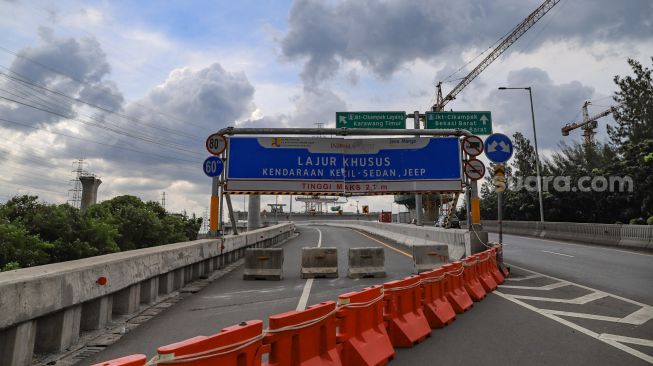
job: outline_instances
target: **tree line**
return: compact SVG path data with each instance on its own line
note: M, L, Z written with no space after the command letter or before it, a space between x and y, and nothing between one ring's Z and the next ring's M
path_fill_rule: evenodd
M124 195L93 205L82 211L67 204L50 204L39 202L37 196L22 195L14 197L0 205L0 270L5 271L14 269L84 258L93 256L196 239L203 219L180 214L167 213L158 202L144 202L136 196Z
M617 90L613 97L616 107L613 115L617 125L607 127L608 136L606 141L599 141L592 145L577 143L569 144L561 143L558 150L549 158L541 161L541 176L546 177L566 177L550 183L543 195L544 217L546 221L603 223L653 224L653 96L652 69L643 66L637 60L628 59L633 75L613 77ZM529 139L519 132L513 134L514 150L513 162L505 168L510 187L503 194L503 220L519 220L530 221L539 220L539 206L537 189L516 189L516 182L531 183L534 188L538 180L526 182L522 178L536 175L536 153ZM485 219L497 219L497 194L494 189L491 178L486 178L481 188L481 216ZM614 191L602 189L605 182L613 183ZM577 184L582 181L585 187L591 187L588 191L581 190Z

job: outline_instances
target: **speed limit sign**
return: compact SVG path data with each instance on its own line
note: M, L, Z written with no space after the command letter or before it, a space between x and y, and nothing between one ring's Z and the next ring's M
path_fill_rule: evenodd
M215 155L219 155L226 149L227 143L226 138L222 135L218 133L214 133L207 138L206 143L206 147L209 153Z

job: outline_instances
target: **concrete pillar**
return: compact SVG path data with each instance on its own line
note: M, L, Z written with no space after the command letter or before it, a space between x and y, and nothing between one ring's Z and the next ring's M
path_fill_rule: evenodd
M203 272L201 276L199 277L204 278L208 278L208 275L214 270L213 267L213 262L212 257L211 259L207 259L203 261Z
M158 276L159 283L158 286L158 291L159 295L166 295L173 291L174 291L175 287L174 286L174 271L172 271Z
M184 284L186 284L192 282L194 278L193 277L193 266L191 265L186 265L188 266L184 267Z
M213 263L213 267L212 267L214 271L220 269L220 260L221 256L217 256L213 258L212 259Z
M175 270L173 275L174 279L174 289L177 290L183 287L185 283L185 268L180 268L176 270Z
M111 294L84 303L82 304L81 327L81 331L90 330L95 330L104 328L111 320L113 299Z
M36 352L41 353L61 352L79 339L82 308L80 304L37 319L37 328L35 346Z
M82 210L96 203L97 201L97 191L99 186L102 182L101 180L93 176L80 176L79 179L81 183L82 187L82 195L80 205L80 207Z
M30 366L32 363L32 359L35 343L37 321L31 320L0 331L0 365L23 366Z
M115 293L113 297L113 314L120 315L126 315L131 314L137 311L139 307L140 303L140 283L133 285L128 287Z
M248 215L247 230L250 231L261 227L260 206L261 195L250 195L248 205Z
M145 280L140 283L140 304L150 304L156 301L159 293L159 281L158 277L155 277Z

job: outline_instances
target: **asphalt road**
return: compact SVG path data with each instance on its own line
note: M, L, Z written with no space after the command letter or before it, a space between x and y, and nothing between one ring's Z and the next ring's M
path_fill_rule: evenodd
M558 244L519 237L505 236L505 259L513 265L513 278L446 328L434 330L430 338L410 349L399 349L391 365L472 365L645 365L653 362L653 321L648 321L653 292L653 256L609 250L591 246ZM313 282L306 302L310 305L325 300L335 300L339 294L410 275L412 271L412 261L402 248L391 248L388 243L345 228L299 226L299 236L285 243L284 279L280 281L242 281L242 267L212 283L197 293L182 300L124 336L115 344L83 361L78 365L91 365L97 362L135 353L155 354L157 347L199 335L214 334L222 328L245 320L260 319L267 322L267 316L296 309L308 282L299 277L301 247L316 246L320 240L322 247L337 247L339 251L339 279L317 279ZM347 248L353 246L381 246L385 247L387 279L350 279L346 278Z

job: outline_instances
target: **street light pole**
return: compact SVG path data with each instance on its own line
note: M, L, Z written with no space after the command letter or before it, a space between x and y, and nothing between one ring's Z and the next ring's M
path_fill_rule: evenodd
M498 90L519 89L526 90L529 92L533 131L535 152L536 152L536 167L538 190L539 205L540 217L540 222L544 222L543 194L542 186L541 173L541 167L538 147L536 130L534 112L532 93L531 86L527 87L499 87Z

